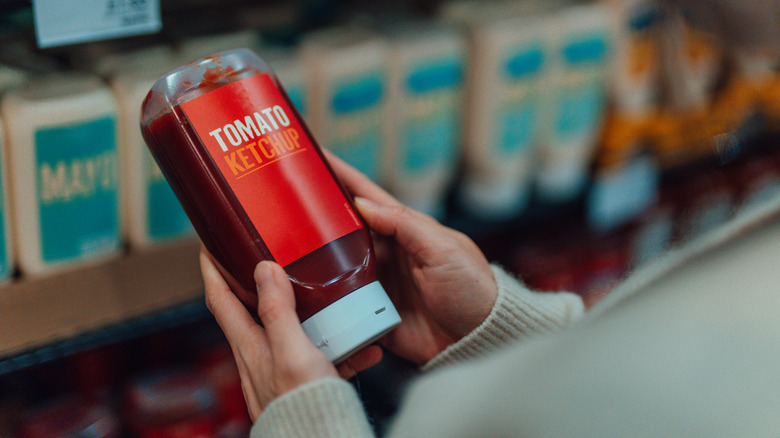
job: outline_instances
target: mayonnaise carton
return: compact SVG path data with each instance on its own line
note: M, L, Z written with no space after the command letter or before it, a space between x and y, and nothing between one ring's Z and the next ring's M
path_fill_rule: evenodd
M389 71L389 104L386 118L388 138L386 168L387 184L392 193L403 203L440 219L444 216L446 192L454 176L458 162L461 139L462 115L466 62L466 47L463 35L453 28L428 25L422 27L410 22L401 22L388 31L390 42Z
M460 200L467 211L483 219L498 220L514 216L524 209L529 199L537 149L540 144L543 112L546 96L546 82L550 73L550 49L546 29L548 25L543 13L505 18L478 18L466 24L469 46L469 66L467 76L467 103L464 126L464 172L459 193Z
M194 230L184 211L145 144L140 131L140 112L143 101L155 81L174 66L169 61L155 66L150 65L145 68L131 69L118 74L109 82L117 103L118 139L119 154L121 159L121 204L123 233L131 248L137 249L151 247L159 244L195 237Z
M4 283L10 279L15 266L12 249L12 243L9 219L10 215L10 211L8 207L8 184L6 156L5 151L6 147L4 139L3 124L0 119L0 283Z
M109 89L95 76L59 73L52 77L42 77L5 96L0 106L7 131L12 204L18 264L23 274L33 276L104 259L118 255L121 249L119 210L119 172L116 135L116 105Z
M308 75L310 103L307 109L307 121L319 143L375 181L382 183L382 163L384 159L386 141L383 116L386 112L387 98L387 42L377 34L362 28L348 26L321 30L305 36L302 42L302 54Z
M597 137L601 127L607 100L606 82L613 44L613 27L609 11L603 3L590 3L565 8L557 13L553 20L546 23L545 29L549 33L552 46L551 93L549 111L544 125L546 130L537 168L536 188L539 198L547 202L564 202L572 199L582 192L588 179L588 170L595 150Z

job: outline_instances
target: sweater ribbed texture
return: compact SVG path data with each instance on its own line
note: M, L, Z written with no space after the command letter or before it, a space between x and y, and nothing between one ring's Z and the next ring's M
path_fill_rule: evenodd
M537 333L550 332L570 325L581 318L584 312L584 306L580 297L570 293L540 293L531 291L512 276L496 265L491 265L498 287L498 294L496 302L490 314L480 326L463 338L446 349L423 366L423 370L426 371L447 365L481 357L488 353Z
M432 359L422 369L428 370L479 357L536 333L560 329L580 319L584 311L583 301L576 295L568 293L539 293L530 291L515 278L497 266L491 266L498 288L497 300L490 314L479 327ZM300 437L345 438L374 436L368 423L360 400L352 386L339 378L326 378L304 385L274 400L263 413L252 428L251 438Z
M539 331L547 331L563 327L579 319L583 312L582 300L571 294L560 293L548 294L531 292L511 276L494 265L493 270L498 286L498 298L491 313L479 327L426 364L425 368L429 369L481 356L490 351ZM254 426L251 437L368 437L372 435L356 393L348 383L333 377L305 385L281 397L272 403ZM691 260L731 240L748 229L770 220L777 220L780 209L780 197L763 207L743 214L726 226L660 259L631 276L588 313L590 319L602 318L606 312L621 303L629 302L633 295L658 279L671 274ZM438 430L440 426L458 423L457 412L426 410L424 419L404 417L407 428L417 431L421 425ZM584 415L562 418L564 423L569 420L576 421L575 428L581 433L560 433L554 436L606 436L602 433L589 435L587 427L580 431L581 418L591 418L592 411ZM553 391L540 404L555 406L559 392ZM629 416L621 431L636 431L636 425ZM679 399L686 402L689 392L686 385L679 385L682 389ZM477 378L479 383L490 383L494 377L486 377L483 371ZM543 429L533 429L547 423L532 421L529 427L539 434ZM659 395L664 406L669 402L668 392L664 390ZM767 403L750 404L751 397L743 397L750 409ZM658 408L645 411L665 416L664 409ZM679 422L668 421L667 432L672 431ZM523 399L522 394L512 393L512 403ZM732 406L720 403L720 410L734 410ZM711 417L705 415L703 424L714 424ZM424 433L406 434L402 436L431 436ZM717 342L740 340L744 338L726 338ZM664 418L659 421L651 421L651 427L662 423ZM648 356L645 361L654 363L655 356ZM637 380L631 367L630 381ZM726 309L721 309L717 316L727 315ZM767 400L776 401L776 391ZM478 436L465 430L463 436ZM588 395L580 391L575 391L581 398ZM593 399L589 398L578 405L583 406ZM585 364L585 374L593 372ZM584 365L581 359L574 367ZM540 403L535 395L532 403ZM689 403L683 406L695 406L699 404ZM650 387L642 393L653 392ZM617 372L628 372L618 367ZM561 424L560 420L548 424ZM692 376L695 381L702 376ZM429 421L422 424L413 421ZM617 436L621 433L614 433L608 436Z
M281 396L269 404L251 430L250 438L310 438L314 437L329 438L357 438L374 437L361 402L353 387L343 379L331 377L318 380L301 386Z

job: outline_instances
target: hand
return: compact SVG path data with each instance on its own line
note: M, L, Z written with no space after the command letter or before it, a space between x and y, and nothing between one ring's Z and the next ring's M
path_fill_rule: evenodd
M325 153L331 166L349 191L353 194L359 211L370 227L377 235L374 239L381 281L399 312L403 322L380 342L398 355L420 365L427 362L447 347L478 327L491 312L497 298L497 286L488 262L476 244L464 234L444 226L431 217L406 207L359 172L330 153Z
M274 262L260 262L254 272L259 302L257 312L263 326L257 324L245 307L231 291L216 267L212 258L205 249L201 247L200 262L205 288L206 303L226 336L237 364L243 390L250 416L255 422L271 401L303 384L322 378L340 376L347 379L357 372L375 365L381 360L381 349L377 346L367 347L335 367L320 350L315 347L305 334L295 311L295 300L291 283L282 268Z

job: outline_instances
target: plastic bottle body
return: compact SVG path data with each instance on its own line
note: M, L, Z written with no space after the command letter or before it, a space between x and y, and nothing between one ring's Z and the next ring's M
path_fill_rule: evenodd
M298 313L304 325L324 308L367 285L376 284L376 270L369 230L352 206L351 197L335 178L327 162L267 64L248 50L235 50L199 60L167 75L156 83L144 103L142 118L142 131L152 153L184 208L203 243L215 258L232 289L248 308L255 309L257 302L253 272L257 262L273 259L283 266L293 284ZM240 105L248 116L235 118L236 126L215 107L222 105ZM399 322L377 321L376 337ZM232 142L242 140L235 126L246 127L246 141L238 147ZM346 321L357 318L357 310L339 318ZM240 186L255 177L255 185ZM208 129L198 129L199 123L207 123ZM346 353L340 352L331 360L337 360ZM327 345L329 334L322 333ZM210 123L221 126L212 130Z

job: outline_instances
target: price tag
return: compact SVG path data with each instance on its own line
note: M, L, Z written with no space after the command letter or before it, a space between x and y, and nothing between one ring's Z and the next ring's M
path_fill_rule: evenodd
M159 0L33 0L33 5L38 46L44 48L103 39L114 38L157 32L162 28Z

